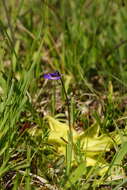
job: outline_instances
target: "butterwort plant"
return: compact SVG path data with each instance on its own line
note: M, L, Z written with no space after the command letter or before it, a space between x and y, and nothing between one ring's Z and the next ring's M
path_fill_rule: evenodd
M63 75L58 72L60 71L55 71L54 73L50 73L44 74L44 78L50 80L59 80L61 81L61 85L63 89L64 94L66 99L67 106L68 118L69 132L68 136L67 151L66 150L67 161L68 165L67 163L67 175L69 175L69 173L71 165L72 156L73 140L72 128L71 124L70 109L70 102L65 88L64 81L62 77Z

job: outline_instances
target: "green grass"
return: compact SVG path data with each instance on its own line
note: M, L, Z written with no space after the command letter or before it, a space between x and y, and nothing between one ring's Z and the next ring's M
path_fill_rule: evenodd
M126 1L122 1L97 0L93 1L87 0L72 0L68 1L48 0L30 0L26 1L22 0L12 0L8 1L2 0L0 3L0 189L25 190L43 189L74 190L96 190L119 189L127 186L127 168L126 164L127 158L127 108L126 104L127 100L127 37L127 5ZM59 81L45 81L42 74L55 71L58 70L62 75L67 93L70 101L70 111L73 136L73 144L70 143L71 140L69 134L66 97Z

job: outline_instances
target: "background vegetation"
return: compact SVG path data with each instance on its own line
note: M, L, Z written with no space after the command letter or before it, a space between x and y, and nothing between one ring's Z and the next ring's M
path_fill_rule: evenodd
M0 5L0 189L26 190L35 189L70 189L74 190L97 189L101 190L126 188L127 184L127 180L126 176L127 170L126 158L127 148L127 127L126 123L127 115L127 37L127 2L123 0L93 0L95 1L87 0L26 0L1 0ZM73 155L71 158L71 151L68 146L68 131L66 102L61 85L59 81L48 81L43 78L43 74L57 70L61 73L65 83L65 87L70 101L71 117L74 139Z

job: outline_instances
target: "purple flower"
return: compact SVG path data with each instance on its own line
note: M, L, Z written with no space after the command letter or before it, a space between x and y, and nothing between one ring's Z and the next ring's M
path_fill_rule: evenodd
M53 80L57 80L61 79L61 76L59 72L57 71L53 73L44 74L44 78L46 79Z

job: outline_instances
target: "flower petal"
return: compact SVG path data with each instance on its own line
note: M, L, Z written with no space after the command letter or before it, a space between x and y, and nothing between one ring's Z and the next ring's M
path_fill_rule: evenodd
M53 73L44 74L44 78L46 79L53 80L59 80L61 77L58 71L57 71Z

